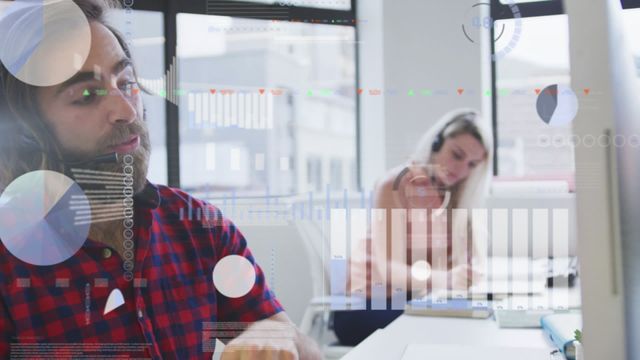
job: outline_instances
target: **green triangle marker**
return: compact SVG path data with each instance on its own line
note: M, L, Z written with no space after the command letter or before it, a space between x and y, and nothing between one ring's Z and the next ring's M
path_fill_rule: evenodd
M485 96L491 96L492 92L489 90L488 89L485 93Z
M409 90L408 95L409 96L414 96L414 91L413 90Z
M90 93L86 88L83 93L83 96L89 96L90 94Z
M307 94L309 96L313 96L313 93L310 89Z

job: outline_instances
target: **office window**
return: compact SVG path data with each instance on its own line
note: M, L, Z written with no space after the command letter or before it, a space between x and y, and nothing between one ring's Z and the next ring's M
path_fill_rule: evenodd
M211 15L177 14L177 75L168 73L167 80L178 84L174 93L166 95L180 106L180 135L181 187L190 192L225 192L234 191L238 194L263 194L286 195L310 191L317 187L315 175L308 171L308 158L316 154L351 161L356 158L355 47L355 32L354 27L247 19Z
M323 192L323 182L322 161L322 157L313 157L311 156L307 158L307 170L308 188L313 191L318 192Z
M338 191L343 189L343 164L342 160L338 159L331 159L330 164L330 178L331 190Z
M496 110L498 132L497 141L498 175L508 177L529 177L534 176L561 177L572 176L574 171L574 154L571 135L570 110L564 113L565 117L551 120L543 115L550 106L544 106L547 100L537 101L540 95L558 99L558 108L575 95L579 103L585 98L584 89L570 89L570 73L568 19L566 15L553 16L523 18L521 36L517 44L507 55L496 62L496 70L497 106ZM504 22L516 21L514 19L496 21L496 29Z
M163 14L158 12L136 10L128 13L123 10L119 10L111 13L110 23L118 29L129 43L139 79L142 86L148 85L152 79L160 79L164 73L164 48L165 44ZM143 92L143 100L146 111L146 119L149 130L152 149L148 177L151 182L162 184L167 184L166 115L165 99L155 94L148 94Z

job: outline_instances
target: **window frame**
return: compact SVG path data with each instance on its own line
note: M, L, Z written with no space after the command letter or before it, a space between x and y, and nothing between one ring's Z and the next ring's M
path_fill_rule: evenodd
M498 116L497 112L498 106L498 98L496 61L491 60L491 103L493 144L493 176L498 176L499 172L498 155ZM517 4L520 11L521 18L558 15L565 13L562 0L553 0L551 1L544 1L524 3ZM509 4L503 4L498 0L491 0L490 7L492 23L490 30L490 39L494 39L495 35L495 23L499 20L513 19L514 17L510 9ZM490 40L490 56L494 59L495 51L495 42Z
M207 11L207 2L211 0L120 0L124 8L128 6L135 10L163 12L165 45L164 52L165 72L176 56L177 38L177 14L184 13L207 15L219 15L250 19L273 20L292 22L316 23L324 25L351 26L355 28L355 45L359 38L357 19L357 0L351 0L351 10L322 9L321 8L274 4L269 4L247 1L232 1L240 7L253 5L277 9L286 8L289 12L290 20L245 14L240 8L234 13L218 14L214 11ZM165 121L166 131L167 161L167 185L173 187L180 188L180 150L179 111L178 106L166 100L166 117ZM360 97L356 96L356 139L357 185L361 187L361 172L360 168L361 158ZM359 87L360 80L359 65L359 47L356 44L354 50L356 67L355 76L355 89ZM329 19L338 21L332 23Z

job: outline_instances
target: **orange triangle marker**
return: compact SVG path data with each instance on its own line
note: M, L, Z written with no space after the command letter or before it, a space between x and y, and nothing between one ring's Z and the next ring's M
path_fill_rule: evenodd
M590 89L589 88L585 88L584 91L585 95L589 95L590 91Z
M363 93L363 89L359 89L357 90L358 94L362 94Z
M541 91L542 90L537 88L534 90L537 95L539 95Z
M210 89L210 93L213 94L217 93L216 92L216 89Z
M460 88L458 89L457 90L458 94L461 95L464 91L464 89Z
M264 94L265 90L263 89L259 89L259 91L261 95Z

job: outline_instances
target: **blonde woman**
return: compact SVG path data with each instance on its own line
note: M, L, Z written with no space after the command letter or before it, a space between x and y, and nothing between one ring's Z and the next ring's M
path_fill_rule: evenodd
M417 297L426 295L425 289L411 289L412 276L417 276L427 280L429 289L434 292L445 290L466 290L484 265L485 243L480 237L472 238L468 217L453 216L452 209L470 209L482 207L491 166L491 136L483 127L478 112L463 109L450 112L444 116L424 135L407 163L393 169L377 183L374 195L374 208L386 210L387 236L369 236L370 239L386 239L386 241L373 241L366 251L367 259L352 258L349 289L367 295L367 309L371 308L372 279L386 279L387 310L369 310L339 311L334 314L334 330L342 345L355 345L379 328L383 328L401 314L403 310L390 310L392 289L391 284L406 283L407 294L401 296ZM411 209L429 209L430 216L426 216L430 235L423 239L412 239ZM407 235L401 239L392 237L391 227L392 209L407 209ZM408 256L390 257L391 248L397 249L399 241ZM444 283L448 284L445 289L437 288ZM451 226L442 225L448 218ZM443 283L434 279L446 279ZM358 273L369 269L369 273ZM434 226L440 230L434 233ZM423 265L416 268L415 263Z

